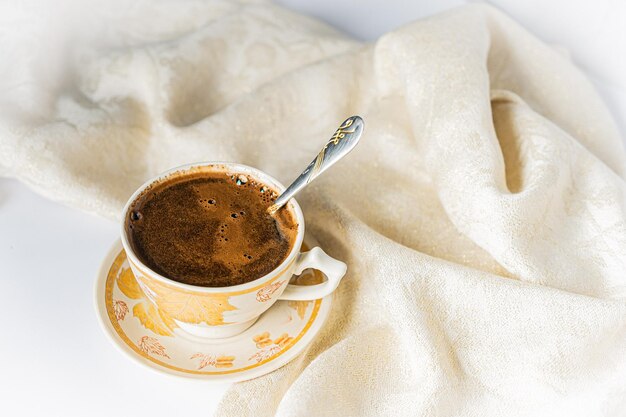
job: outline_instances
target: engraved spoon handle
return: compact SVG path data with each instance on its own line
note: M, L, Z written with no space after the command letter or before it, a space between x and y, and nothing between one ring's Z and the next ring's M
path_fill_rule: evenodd
M291 198L323 172L351 151L355 147L359 140L363 131L364 123L362 118L358 116L353 116L345 120L322 149L317 156L307 167L276 200L273 205L268 208L269 213L274 213L290 200Z

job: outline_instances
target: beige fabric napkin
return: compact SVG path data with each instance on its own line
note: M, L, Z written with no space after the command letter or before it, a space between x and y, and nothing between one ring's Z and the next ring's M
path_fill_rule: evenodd
M224 398L218 416L620 416L626 409L626 245L625 152L613 122L587 80L570 61L491 8L476 4L406 26L366 46L354 42L318 23L271 5L215 2L179 3L140 3L124 12L124 27L117 27L119 20L93 6L91 23L106 22L99 48L64 48L68 65L40 59L36 29L30 52L13 50L12 65L21 70L4 80L3 100L6 105L0 130L0 171L18 178L50 198L115 219L128 195L146 178L175 165L201 160L233 160L258 167L288 183L347 115L361 114L367 122L362 144L349 156L300 195L309 230L329 254L347 262L350 271L337 291L330 319L315 342L293 362L268 376L234 386Z

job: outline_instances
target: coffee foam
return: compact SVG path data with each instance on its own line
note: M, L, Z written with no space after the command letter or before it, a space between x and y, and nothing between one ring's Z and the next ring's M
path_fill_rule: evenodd
M275 189L248 174L215 170L173 174L146 188L131 205L126 220L127 235L133 249L143 263L156 272L171 279L191 285L214 287L231 286L251 281L269 273L281 264L291 251L295 241L298 227L295 214L287 207L270 216L266 210L275 200L278 194Z

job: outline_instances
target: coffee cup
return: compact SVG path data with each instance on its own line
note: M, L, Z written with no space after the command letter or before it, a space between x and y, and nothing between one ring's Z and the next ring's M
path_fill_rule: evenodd
M312 300L325 297L334 291L345 274L347 268L344 263L331 257L318 247L301 253L305 231L305 223L302 211L295 199L290 200L287 208L294 214L297 226L292 248L286 257L272 272L242 284L223 287L207 287L191 285L179 282L153 271L142 261L133 248L125 222L136 199L148 188L174 174L183 175L188 172L198 173L204 170L209 171L221 170L242 173L250 176L280 192L284 191L285 187L269 175L257 169L241 164L217 162L208 162L185 165L169 170L147 181L132 195L124 208L121 232L121 240L133 273L139 285L166 324L193 336L204 338L219 338L230 337L242 332L249 327L278 300ZM328 278L323 283L309 286L290 285L290 278L309 268L321 271Z

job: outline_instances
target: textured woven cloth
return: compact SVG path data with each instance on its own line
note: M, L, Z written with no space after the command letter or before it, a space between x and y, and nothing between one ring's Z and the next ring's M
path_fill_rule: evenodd
M62 40L39 39L32 27L29 51L10 49L11 24L1 25L0 45L14 70L1 80L0 173L18 178L49 198L115 219L129 195L148 177L178 164L206 160L236 161L255 166L288 183L307 164L340 121L355 113L366 120L365 136L355 151L299 195L309 230L329 254L348 263L349 271L336 293L331 317L317 339L292 363L271 374L230 388L220 407L219 416L623 416L626 409L626 222L625 151L613 122L588 81L564 55L543 44L502 14L484 5L466 7L403 27L371 44L357 43L316 22L266 3L205 2L141 2L118 13L101 13L105 36L68 47ZM64 63L40 58L51 44L59 47Z

